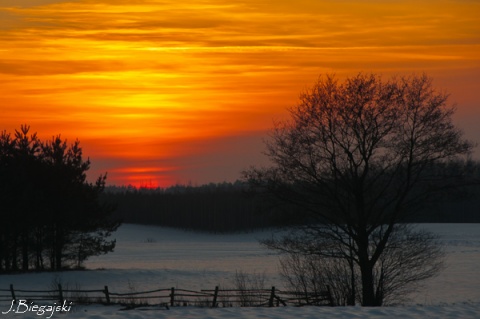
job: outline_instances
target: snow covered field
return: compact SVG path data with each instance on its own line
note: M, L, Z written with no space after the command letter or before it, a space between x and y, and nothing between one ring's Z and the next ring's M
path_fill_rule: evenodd
M212 289L217 285L232 288L236 270L251 273L265 273L267 286L283 287L277 266L278 256L259 245L257 239L271 236L267 231L247 234L219 235L190 232L153 226L127 225L122 226L116 233L117 247L114 253L90 259L86 265L91 270L54 273L11 275L0 275L0 288L7 289L11 283L17 289L50 289L54 280L83 289L101 289L108 284L110 291L127 292L132 285L137 291L172 287L193 290ZM356 307L319 308L315 307L293 308L231 308L225 309L187 308L152 309L121 311L115 306L100 306L78 307L66 314L53 313L52 318L95 318L99 319L136 318L276 318L402 318L480 318L480 224L426 224L419 226L439 234L447 252L446 268L439 277L432 279L423 290L414 296L411 303L401 307L366 308ZM10 314L0 314L0 318L46 318L49 314L39 316L35 313ZM0 304L0 311L6 312L10 305Z
M139 309L123 311L117 306L97 306L81 307L70 313L54 313L52 318L71 319L89 318L94 319L148 319L152 318L159 319L293 319L316 319L320 318L333 319L388 319L393 318L410 319L480 319L480 306L468 305L434 306L387 307L375 308L349 307L303 307L259 308L218 308L214 309L204 308L182 307L167 309ZM41 316L31 313L22 315L9 313L5 315L0 314L0 318L4 319L25 318L30 319L47 318L49 314Z

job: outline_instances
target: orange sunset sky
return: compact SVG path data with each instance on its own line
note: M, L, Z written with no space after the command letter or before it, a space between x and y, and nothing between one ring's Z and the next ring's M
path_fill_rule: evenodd
M286 116L286 109L296 103L301 92L314 83L320 74L334 73L340 78L362 72L405 75L425 72L434 79L434 85L451 93L450 101L459 105L454 119L469 140L480 141L480 1L394 1L250 0L237 1L215 0L0 0L0 130L13 131L25 122L44 140L58 134L72 142L77 137L93 164L88 176L92 181L101 173L108 171L108 184L145 186L167 186L178 183L201 184L211 182L232 181L240 177L240 171L254 164L265 164L262 141L275 120ZM473 157L480 158L478 147Z

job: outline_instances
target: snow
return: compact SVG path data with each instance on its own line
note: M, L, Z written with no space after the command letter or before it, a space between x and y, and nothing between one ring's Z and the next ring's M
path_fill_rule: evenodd
M32 273L0 276L0 289L7 289L11 283L16 289L49 290L55 280L69 286L84 289L101 289L107 284L111 292L127 292L133 288L139 291L171 287L195 290L212 289L217 285L224 287L233 287L235 272L265 274L265 285L282 288L282 280L278 273L278 255L267 250L258 243L258 239L269 237L271 232L266 231L244 234L208 234L151 226L125 224L115 234L117 247L114 253L93 258L87 262L88 271L73 271L58 273ZM76 306L68 313L53 313L52 318L88 318L107 319L130 318L196 318L200 319L235 318L306 318L462 318L480 318L480 224L422 224L418 226L437 233L447 253L446 267L440 275L426 283L425 288L415 295L410 303L402 306L374 308L350 307L314 307L248 308L221 308L215 309L190 307L156 308L147 308L122 311L119 306ZM47 318L49 314L40 316L33 312L0 314L0 318ZM1 302L0 311L6 312L10 304Z
M426 318L459 319L478 319L480 315L480 306L471 304L464 304L460 305L440 306L381 307L379 308L357 307L292 307L270 308L217 308L213 309L207 308L181 307L168 309L162 308L147 308L131 310L122 310L117 306L99 306L79 307L67 313L53 313L52 318L78 319L82 318L101 319L147 319L151 318L164 319L238 319L242 318L255 319L311 319L322 318L345 319L367 318L372 319L402 318L422 319ZM17 314L11 312L0 316L1 319L26 318L35 319L46 318L51 314L46 314L41 317L34 313Z

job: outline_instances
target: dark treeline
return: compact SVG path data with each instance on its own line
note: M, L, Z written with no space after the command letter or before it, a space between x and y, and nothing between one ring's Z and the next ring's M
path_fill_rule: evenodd
M109 202L117 204L115 216L127 223L152 224L185 229L213 232L229 232L246 231L285 224L281 210L267 207L268 203L262 200L262 196L250 194L245 183L238 181L234 183L209 184L200 186L186 186L178 185L163 189L154 189L108 186L102 197Z
M108 236L118 227L119 223L110 219L113 207L101 203L99 197L104 189L106 176L102 176L93 184L86 182L86 172L90 166L90 161L82 159L82 149L77 141L70 145L59 136L53 138L49 141L40 141L36 134L29 134L29 126L23 126L13 134L0 132L0 272L38 270L59 270L68 267L80 267L89 256L106 253L113 250L116 242L107 240Z
M457 186L453 189L448 187L442 192L440 191L434 198L427 198L423 206L418 213L408 216L406 222L461 223L480 223L480 161L466 160L468 161L452 161L445 163L438 163L431 168L436 173L432 175L447 176L457 176Z
M280 226L300 222L300 212L296 212L291 208L280 206L274 201L260 194L253 193L246 182L238 181L234 183L209 184L200 186L187 186L177 185L162 189L135 188L131 186L123 187L109 186L103 195L103 199L117 204L116 217L128 223L152 224L179 228L212 232L224 232L247 231L262 228ZM480 222L480 190L478 186L471 185L460 188L457 192L443 194L441 198L432 199L423 206L421 210L409 216L406 221L421 223L465 223ZM476 180L480 180L480 162L469 161L465 163L452 163L442 168L450 170L455 169L461 169Z

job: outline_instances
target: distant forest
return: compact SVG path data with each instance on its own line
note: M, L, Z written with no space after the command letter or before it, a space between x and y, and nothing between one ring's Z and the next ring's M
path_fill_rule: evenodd
M113 217L119 218L126 223L148 224L211 232L242 232L265 228L283 226L301 222L301 212L295 211L291 208L279 205L265 194L256 193L251 190L246 182L238 181L232 183L212 183L200 186L178 185L166 188L151 189L128 186L119 187L110 185L102 195L105 201L118 205ZM406 221L421 223L480 223L480 186L467 186L454 193L448 193L425 204L421 211L414 214ZM468 174L480 179L480 162L468 162Z
M238 181L234 183L212 183L200 186L190 186L178 185L166 188L149 189L144 188L108 186L102 195L104 200L117 205L114 215L125 223L150 224L193 230L198 230L210 232L238 232L283 225L288 222L284 219L289 216L279 208L274 208L262 195L249 193L247 184Z

